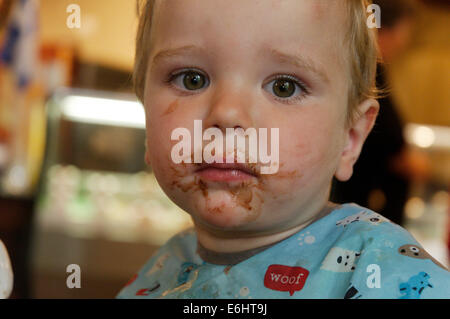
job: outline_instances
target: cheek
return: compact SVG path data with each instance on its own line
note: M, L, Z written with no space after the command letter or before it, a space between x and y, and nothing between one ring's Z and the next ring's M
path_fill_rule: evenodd
M326 179L331 179L339 159L341 142L342 131L338 124L339 122L331 117L327 117L319 113L311 116L299 118L293 123L285 126L293 129L285 129L280 137L280 161L285 171L297 171L297 176L291 182L298 185L306 183L322 182Z
M174 114L179 108L179 103L178 99L169 101L167 101L162 97L151 95L148 98L153 102L146 105L146 121L148 146L152 156L156 160L164 158L164 162L170 159L170 152L172 145L177 141L172 141L171 137L173 130L179 127L188 127L182 115Z
M150 165L153 172L161 187L165 190L170 183L171 176L170 171L170 149L168 154L166 148L167 143L161 143L161 140L158 135L158 131L152 130L147 130L147 145Z
M195 112L195 108L188 105L179 103L179 99L167 98L162 94L153 96L152 105L146 105L147 115L146 121L147 125L147 145L149 152L150 165L161 187L170 198L176 202L178 198L185 199L187 189L181 189L174 186L187 182L185 179L192 169L192 164L181 163L177 164L172 160L172 148L181 141L179 140L172 140L171 137L174 130L178 128L187 128L193 135L194 130L194 119L198 118ZM193 145L193 136L191 138L191 149Z
M147 122L147 132L146 130L147 138L147 147L149 151L150 158L153 169L157 169L160 165L166 162L170 157L170 148L169 151L169 156L167 156L168 148L169 147L168 142L170 142L170 135L169 128L161 121L153 121L151 120Z
M150 112L147 112L146 125L147 147L149 155L149 159L151 167L161 186L169 184L173 177L171 172L172 162L171 155L172 145L177 142L171 140L172 131L178 127L183 127L182 123L177 123L175 118L169 113L164 115L164 112L171 109L170 105L166 106L160 104L160 106L157 105L150 108ZM149 106L146 106L147 111Z

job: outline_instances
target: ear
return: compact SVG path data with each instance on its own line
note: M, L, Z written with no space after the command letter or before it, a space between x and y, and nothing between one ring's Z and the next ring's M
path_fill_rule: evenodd
M340 159L335 175L337 180L344 182L350 179L353 173L353 167L359 156L366 139L373 127L379 110L379 103L374 99L367 99L358 105L357 117L346 129L346 143L342 153Z

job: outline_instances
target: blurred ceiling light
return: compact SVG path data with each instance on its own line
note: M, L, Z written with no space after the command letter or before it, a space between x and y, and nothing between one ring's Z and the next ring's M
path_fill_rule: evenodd
M423 200L421 198L417 197L412 197L406 202L404 210L407 217L411 219L417 219L423 216L423 215L425 211L425 204Z
M62 113L64 117L73 121L87 123L137 128L145 128L145 113L142 104L136 101L127 100L111 99L97 97L79 96L66 96L62 102Z
M405 128L405 137L407 141L411 144L415 145L422 148L433 148L450 149L450 127L427 125L407 124Z
M9 168L3 181L3 186L6 191L11 194L15 195L19 195L22 193L26 192L29 182L26 169L24 165L19 164L15 164Z
M415 144L420 147L425 148L432 146L435 140L435 135L432 129L428 127L424 126L418 126L413 130L412 135L412 139Z
M431 203L434 209L439 212L445 214L448 210L449 204L449 194L445 191L441 190L443 191L439 191L434 194L431 200Z

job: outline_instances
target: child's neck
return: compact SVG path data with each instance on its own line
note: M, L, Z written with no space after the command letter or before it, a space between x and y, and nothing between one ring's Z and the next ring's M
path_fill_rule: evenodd
M214 261L222 259L226 260L241 259L239 256L250 256L266 248L295 234L310 224L327 215L337 206L332 203L327 203L318 214L309 220L301 224L286 230L274 233L264 234L257 234L249 237L249 234L241 235L238 233L228 234L225 236L214 233L196 223L195 225L199 247L198 252L201 258L207 262L216 263L223 263ZM234 253L237 258L232 258ZM209 260L213 258L215 260Z

